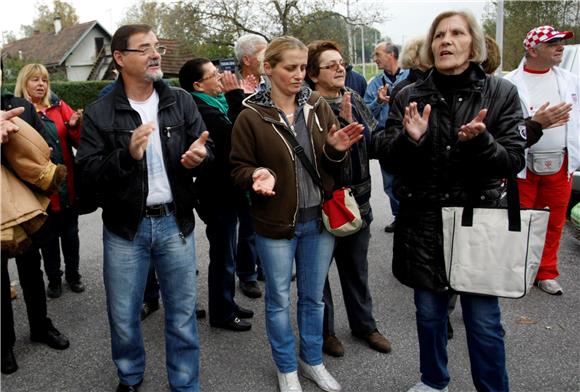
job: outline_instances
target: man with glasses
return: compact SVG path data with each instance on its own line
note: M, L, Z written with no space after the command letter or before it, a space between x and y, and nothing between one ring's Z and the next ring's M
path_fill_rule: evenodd
M171 391L199 391L199 346L195 313L196 291L196 268L193 209L195 197L193 177L204 170L213 156L205 125L190 95L181 89L169 87L162 81L161 56L165 52L149 25L125 25L116 30L111 43L111 51L116 67L120 74L113 91L86 108L80 145L77 156L84 186L101 195L103 213L104 279L111 336L112 355L120 381L116 391L137 391L143 380L145 367L145 355L139 317L149 267L152 263L157 273L165 310L166 365Z

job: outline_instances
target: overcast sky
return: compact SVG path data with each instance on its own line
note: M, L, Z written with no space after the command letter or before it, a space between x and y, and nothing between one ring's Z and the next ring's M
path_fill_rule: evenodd
M382 0L373 0L373 4L382 4L385 11L391 19L379 26L375 26L384 35L388 35L396 44L401 44L408 39L425 33L430 23L436 15L443 11L451 9L467 9L472 11L478 20L480 21L487 1L483 0L444 1L426 0L421 1L415 0L398 1ZM112 34L128 8L137 1L134 0L67 0L76 9L80 22L87 22L96 19ZM12 31L19 35L21 25L29 25L38 14L36 10L38 4L48 4L52 7L52 1L38 0L18 0L12 2L11 11L4 11L0 13L0 32L4 35L7 31ZM350 0L351 6L364 6L370 4L371 0Z

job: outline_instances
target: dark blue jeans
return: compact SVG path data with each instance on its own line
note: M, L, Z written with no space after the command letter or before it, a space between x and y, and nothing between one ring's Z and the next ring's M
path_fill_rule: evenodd
M472 378L477 391L496 392L509 392L508 378L506 366L504 342L501 331L501 314L497 297L481 296L461 293L460 297L467 338L468 350L470 359ZM447 349L447 328L449 297L450 293L435 293L430 291L415 289L414 296L416 308L417 327L419 340L421 381L429 386L438 389L444 389L448 384L450 379L447 367L448 360Z
M103 227L104 260L103 273L111 337L112 355L120 381L125 384L137 384L143 379L145 368L145 352L139 315L142 306L147 278L152 262L158 278L165 311L165 327L166 367L171 391L199 392L199 344L195 311L196 295L196 260L194 234L183 236L173 215L153 218L147 217L142 219L135 237L132 241L116 235Z
M236 306L234 301L235 289L235 266L236 230L237 214L235 209L223 205L218 208L208 208L206 219L206 233L209 243L209 261L208 282L209 314L210 322L215 323L227 322L233 319Z
M376 322L373 316L372 305L372 300L368 284L368 260L367 256L370 237L370 227L368 226L349 236L336 238L335 243L334 257L338 271L346 310L350 328L355 334L366 334L376 328ZM334 322L334 306L329 282L327 277L324 289L323 300L325 304L324 315L323 336L335 335Z
M237 207L237 217L239 222L236 255L236 273L239 279L244 282L256 282L258 274L261 269L260 261L256 249L255 241L256 235L254 230L253 221L249 209L247 205L243 205Z
M53 235L52 239L45 245L41 249L45 272L49 282L60 281L63 274L61 270L61 247L64 258L65 270L65 279L69 282L74 282L80 279L79 268L79 247L78 220L78 211L74 208L67 208L59 212L50 212L46 224Z

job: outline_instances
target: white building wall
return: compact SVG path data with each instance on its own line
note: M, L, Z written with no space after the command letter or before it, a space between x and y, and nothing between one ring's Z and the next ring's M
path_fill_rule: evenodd
M110 51L110 40L96 28L93 28L84 38L67 59L65 63L66 67L67 77L69 81L85 81L88 77L97 56L95 38L102 37L104 40L103 46L109 55ZM100 76L96 79L100 80L106 69L106 65L100 71Z

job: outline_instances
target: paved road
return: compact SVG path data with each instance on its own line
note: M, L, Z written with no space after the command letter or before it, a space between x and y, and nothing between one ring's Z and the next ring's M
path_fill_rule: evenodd
M61 353L42 345L30 342L21 292L14 302L17 338L15 352L20 368L15 374L1 377L1 387L4 392L38 391L42 392L113 391L118 383L111 357L102 278L102 251L100 211L81 218L81 269L87 289L86 293L76 294L66 289L62 297L48 302L49 313L58 328L70 337L71 347ZM391 217L383 190L376 161L372 168L374 182L372 203L375 215L369 259L370 283L374 301L374 312L380 329L393 342L393 352L387 355L374 352L350 335L339 289L336 269L332 266L330 274L335 294L337 335L345 344L346 356L340 359L325 357L326 365L347 391L375 392L404 391L419 379L418 351L412 291L398 283L391 273L392 236L381 231ZM516 392L539 391L580 391L580 373L580 242L571 238L569 226L565 231L560 253L561 281L566 295L554 298L535 289L521 300L502 300L503 318L507 332L506 339L511 390ZM201 390L220 392L237 391L277 391L276 377L264 327L263 299L251 300L238 293L236 299L243 306L256 310L252 331L237 333L210 328L206 319L199 323L201 346ZM142 324L147 354L147 368L142 392L168 391L164 362L163 315L162 311L154 314ZM460 306L452 316L456 336L449 344L450 391L473 391ZM200 275L199 280L199 296L202 303L207 304L207 246L202 223L196 229ZM320 390L312 383L302 378L303 389L307 392ZM11 264L11 276L17 280L15 269Z

